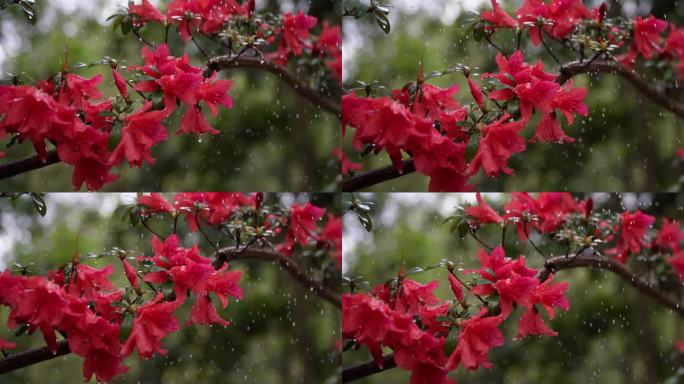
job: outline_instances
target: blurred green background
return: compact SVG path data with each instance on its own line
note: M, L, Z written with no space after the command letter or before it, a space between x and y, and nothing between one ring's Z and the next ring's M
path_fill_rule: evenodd
M556 337L530 337L520 341L513 340L517 330L518 310L502 327L507 340L502 347L493 349L489 356L494 368L470 372L460 367L453 375L461 384L508 383L522 384L545 383L569 384L604 383L684 383L683 357L672 346L684 335L684 323L680 318L639 293L611 272L579 268L557 272L554 281L569 281L568 297L571 307L569 312L559 312L549 325L560 334ZM445 258L455 263L458 268L478 267L477 250L482 247L471 236L464 239L449 232L449 224L443 224L443 220L454 213L456 207L475 202L474 194L375 194L357 194L361 200L375 203L372 213L374 228L370 233L366 232L352 213L345 214L343 242L345 274L362 277L374 286L396 276L403 255L406 261L406 269L430 266ZM638 208L659 218L656 226L663 216L682 220L684 216L684 194L591 194L595 209L608 209L619 212ZM509 227L505 248L509 257L524 254L530 267L539 268L544 262L528 242L522 243ZM415 274L409 277L423 283L438 280L440 285L435 294L444 299L452 298L445 269L438 269ZM355 382L361 384L408 383L409 373L400 369L393 369ZM370 361L370 355L366 349L343 352L343 366ZM487 244L497 244L501 238L500 229L490 227L477 234ZM500 208L509 197L505 194L482 194L494 208ZM532 238L541 249L548 251L550 243L533 233ZM638 272L641 265L630 259L630 268ZM674 295L681 297L681 284ZM349 201L350 195L344 195L343 202Z
M563 145L547 143L530 144L525 152L513 156L509 162L516 175L502 175L495 179L479 175L470 180L481 191L681 191L680 177L684 172L684 164L675 154L676 149L683 146L681 137L682 123L670 113L656 106L636 92L630 85L611 75L588 76L582 75L574 78L575 85L591 89L586 99L591 116L579 119L566 132L577 142ZM496 71L495 58L497 51L485 42L476 42L467 30L475 16L471 13L491 8L489 0L435 0L419 2L408 0L387 0L392 28L389 36L382 32L372 17L344 18L344 42L343 47L345 89L358 87L357 80L368 82L376 80L390 90L400 88L416 78L421 58L424 52L426 73L448 69L459 63L467 65L476 73ZM675 0L644 1L626 0L608 0L609 16L628 16L654 14L680 26L684 24L684 8ZM427 191L428 178L417 173L372 187L371 191ZM539 57L545 63L547 72L558 72L558 66L542 47L534 48L528 38L524 38L522 48L528 62L534 63ZM444 87L454 84L461 85L456 99L463 104L472 102L465 78L461 73L454 73L429 82ZM515 50L515 34L505 32L492 39L507 52ZM387 155L363 158L364 170L391 164ZM360 161L351 146L352 129L344 140L344 147L351 160ZM552 42L553 51L565 62L573 60L566 50ZM509 14L521 4L523 0L500 0ZM534 125L530 124L520 133L527 139L533 135ZM583 0L585 5L591 7L601 4L601 0ZM346 0L347 4L369 4L366 0ZM681 90L675 89L672 96L681 98Z
M230 268L244 271L240 284L245 293L243 301L231 301L226 309L218 308L220 315L232 323L227 328L198 326L185 327L164 339L163 346L169 351L167 356L143 360L135 353L123 362L131 367L129 372L116 378L112 383L291 383L314 384L334 382L341 358L335 344L340 336L340 311L299 285L288 274L271 263L246 261L232 263ZM7 198L0 199L0 270L13 267L13 263L30 264L30 272L43 273L69 262L76 251L77 238L80 234L80 254L101 253L116 247L126 250L129 255L151 255L150 234L141 227L132 228L114 212L117 207L134 202L135 194L85 194L47 194L46 200L48 212L45 218L36 213L29 198L23 197L13 203ZM83 360L76 355L67 355L0 376L0 384L44 383L82 383L81 367ZM328 194L306 195L268 194L265 201L286 204L312 202L339 216L339 196ZM46 345L40 333L16 338L6 328L8 309L0 306L0 338L17 342L16 352ZM127 285L119 260L106 258L88 262L88 265L100 267L113 263L116 268L111 280L119 287ZM181 240L185 247L199 242L202 255L210 255L213 251L198 234L189 234L183 222L179 233L187 233ZM189 306L184 306L176 315L182 325L188 317ZM168 232L170 228L150 222L154 228ZM122 337L130 330L124 329Z
M234 109L222 109L218 117L208 121L222 133L216 136L178 136L170 134L170 139L152 149L157 164L132 169L124 163L114 169L121 179L105 187L109 191L239 190L290 191L317 191L332 190L340 168L330 151L339 145L338 119L301 98L278 78L259 70L236 69L221 72L221 77L233 80L234 84L229 94L234 98ZM0 13L0 73L22 73L35 79L45 79L60 70L68 41L70 63L99 61L104 56L110 56L120 61L120 65L141 65L141 44L133 35L123 36L120 30L114 31L105 19L127 4L127 0L37 0L35 7L38 13L38 23L33 27L15 7ZM72 191L71 167L59 164L0 182L3 190ZM275 12L303 10L333 24L339 24L340 0L288 1L260 0L257 7ZM204 59L192 43L185 44L172 29L170 43L172 54L179 56L185 51L189 53L193 64L202 68ZM117 95L108 67L100 66L81 71L82 75L104 74L104 95L111 96ZM30 143L9 149L6 161L24 157L34 153ZM163 42L163 26L150 26L142 34L150 41ZM199 42L211 54L225 54L201 36ZM180 113L176 112L167 125L173 133L180 122ZM151 1L165 10L170 1ZM327 86L339 89L334 83Z

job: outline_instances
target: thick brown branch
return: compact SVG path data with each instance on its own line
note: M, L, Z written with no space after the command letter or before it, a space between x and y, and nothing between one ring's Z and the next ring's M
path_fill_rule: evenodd
M45 160L40 159L37 155L14 161L0 165L0 180L2 180L21 174L35 170L57 163L61 161L56 151L49 151Z
M277 264L284 269L299 283L336 307L341 309L341 298L339 294L324 286L320 283L311 279L307 273L290 257L285 256L280 253L261 248L246 248L238 249L230 247L221 249L216 252L216 262L215 266L220 266L224 261L247 260L271 261Z
M563 84L571 78L579 74L587 73L591 74L596 73L602 73L615 75L624 79L632 85L637 91L645 96L658 105L673 112L679 118L684 119L684 105L670 98L661 92L656 88L650 85L648 81L634 72L627 69L617 62L601 60L597 60L590 63L581 63L577 61L566 64L561 67L557 82Z
M636 91L642 94L658 105L672 112L679 118L684 119L684 105L670 98L648 83L649 82L634 72L627 69L615 62L603 60L596 60L589 62L583 62L575 61L561 66L556 82L560 84L564 84L573 77L580 74L589 74L602 73L615 75L624 79L634 87ZM401 173L397 172L392 173L393 168L389 166L372 170L347 179L341 182L342 190L351 192L403 176L413 172L415 168L411 171ZM357 185L360 187L354 189L350 188ZM361 181L356 179L361 177ZM351 186L346 189L345 186Z
M10 372L35 364L71 353L67 341L60 341L57 348L57 352L53 353L48 347L43 347L34 349L7 357L0 360L0 375Z
M672 297L659 290L632 272L623 264L612 258L605 258L593 255L587 255L583 254L574 257L572 256L566 258L565 256L553 257L546 260L544 269L539 272L538 276L541 281L546 280L550 274L560 270L581 267L591 267L610 271L614 273L627 283L637 289L638 291L654 300L660 304L673 310L675 313L684 318L684 305Z
M373 361L363 363L345 368L342 372L342 383L346 383L378 373L396 367L396 363L393 358L393 354L384 355L383 367L381 368Z
M361 173L340 182L340 187L343 192L353 192L387 181L397 178L403 175L415 172L415 166L412 159L408 159L403 161L403 170L400 174L393 166L388 166L371 170L366 172Z
M272 73L277 76L291 87L296 92L305 98L311 101L325 110L336 115L341 115L341 106L339 102L323 95L318 91L311 88L291 73L285 68L267 60L261 59L255 57L243 56L234 57L230 56L220 56L210 59L207 63L207 68L205 71L205 76L214 71L235 68L256 68L265 70Z
M541 281L545 281L551 274L561 270L582 267L588 267L611 271L617 275L623 280L635 288L641 293L662 305L674 311L679 316L684 318L684 305L672 297L660 291L629 270L625 265L612 258L604 258L594 255L584 253L579 255L574 255L553 257L546 260L543 268L539 270L537 276ZM391 354L386 355L383 368L379 368L374 361L371 361L343 369L342 374L342 383L353 381L397 366L395 365Z

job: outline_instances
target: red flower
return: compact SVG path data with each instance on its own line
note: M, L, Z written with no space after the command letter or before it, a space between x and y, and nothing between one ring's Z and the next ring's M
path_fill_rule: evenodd
M200 134L207 133L215 135L219 134L220 132L212 128L208 123L204 115L197 104L192 106L189 106L182 119L180 127L175 133L176 135L183 134Z
M342 163L342 175L348 175L352 171L356 171L362 169L362 164L349 161L347 157L342 148L337 148L333 150L333 155L340 159Z
M500 346L504 343L504 337L501 331L497 327L501 324L502 320L500 316L486 316L488 312L485 307L477 315L463 322L458 337L458 343L456 348L453 352L448 361L447 366L449 370L454 369L461 363L466 368L470 370L475 370L481 367L490 368L492 365L489 361L487 356L490 350L495 347Z
M684 251L679 250L674 253L674 255L666 261L671 264L678 276L681 281L684 281Z
M570 310L570 305L565 295L568 289L568 282L552 283L553 275L550 275L543 283L538 285L535 290L535 303L541 304L548 314L550 319L555 318L555 312L554 308L559 308L565 311Z
M212 302L210 297L205 295L206 296L197 296L195 305L194 305L191 310L190 318L186 325L194 324L201 325L208 325L217 324L226 327L231 323L226 321L219 316Z
M13 349L16 347L16 343L8 342L2 339L0 339L0 349Z
M474 217L478 222L482 224L487 223L499 223L503 221L503 218L494 210L483 200L481 195L478 191L477 196L478 206L470 206L466 208L466 213L470 216Z
M636 17L633 21L633 27L634 31L633 42L636 49L641 55L647 59L651 59L654 52L659 52L661 49L661 38L660 33L664 32L667 28L668 24L666 21L658 19L651 15L646 18Z
M126 117L124 121L124 125L122 129L121 140L112 154L110 160L111 164L119 164L125 157L128 161L130 166L141 166L143 161L153 164L155 160L151 155L151 147L159 143L166 140L168 136L167 129L161 122L166 117L166 113L163 111L150 110L152 106L151 102L146 102L144 108Z
M225 308L228 304L228 297L232 297L238 300L243 299L243 291L238 284L242 275L242 271L233 271L227 270L227 266L222 268L211 275L207 284L207 292L212 292L216 294L220 301L223 308Z
M114 285L108 280L109 276L113 273L114 269L112 265L99 269L88 266L80 263L77 267L76 272L69 287L68 292L75 295L90 298L96 295L101 291L109 291L114 289Z
M553 108L558 109L563 113L568 123L572 125L574 118L573 114L576 114L587 117L589 113L587 106L583 103L588 91L585 87L572 88L573 82L570 79L555 95L553 101Z
M540 141L544 142L571 143L575 141L575 139L571 138L563 131L557 118L555 112L551 112L542 114L540 121L536 129L534 137L529 141L533 142Z
M215 73L208 79L206 79L201 83L196 91L196 97L198 101L204 101L210 109L212 116L216 116L218 112L217 105L221 105L228 109L233 108L233 100L228 94L229 91L232 85L232 81L223 79L219 80L215 80L219 73Z
M317 223L323 216L326 210L308 203L303 207L298 204L294 204L290 209L290 228L289 232L298 243L303 246L308 245L311 239L317 239L317 235L315 233L317 227Z
M460 303L464 303L464 297L463 292L462 285L455 276L451 273L449 273L448 276L449 281L452 292L453 292L457 299Z
M126 260L122 260L125 274L131 286L137 289L139 286L137 279L137 272L135 268Z
M657 236L654 240L654 244L661 248L668 249L672 251L678 251L681 246L681 241L684 240L684 232L680 229L680 225L678 221L669 221L666 217L663 221L661 229Z
M178 307L177 302L163 302L163 294L158 293L155 299L143 305L136 310L136 316L133 322L132 332L123 347L123 355L128 357L136 348L141 357L150 359L155 352L161 355L165 355L168 352L161 347L161 340L169 334L179 330L179 324L173 313Z
M317 21L316 17L307 15L301 11L300 11L295 15L289 12L283 15L283 38L281 42L281 47L289 52L297 56L301 56L303 47L308 46L309 30L316 26Z
M342 264L342 236L343 226L341 217L335 217L332 213L328 213L328 222L325 225L321 234L321 238L331 244L334 251L333 256L337 265L341 268Z
M379 367L383 367L383 355L381 344L387 336L392 322L391 310L386 303L381 300L362 294L343 294L342 299L342 334L344 339L354 339L358 344L366 346L371 353L375 362Z
M115 85L120 93L124 98L127 98L128 94L128 89L127 84L125 80L119 72L114 68L112 70L112 74L114 79Z
M456 143L449 139L438 134L431 143L431 147L428 145L426 150L414 153L414 162L416 169L420 172L430 176L430 180L428 188L430 192L444 192L465 191L472 190L471 186L467 184L467 165L465 159L466 144L462 142Z
M483 132L480 141L480 146L468 169L468 175L475 175L482 166L487 176L495 176L502 172L508 174L514 172L507 165L508 159L515 153L522 152L525 148L525 140L517 133L524 128L525 123L521 121L515 122L516 121L509 122L510 116L504 115L501 119L483 128Z
M138 5L130 4L128 10L129 14L137 15L136 19L138 23L157 22L164 22L166 18L158 9L147 0L142 0L142 4Z
M174 211L173 207L159 192L152 193L138 196L137 200L138 204L145 206L145 212L151 214L162 212L166 212L170 213Z
M684 28L677 28L673 24L670 27L670 32L667 38L664 46L660 54L672 56L680 58L684 58Z
M640 252L642 245L645 245L645 236L648 229L655 221L654 217L636 210L634 213L627 212L621 213L620 220L621 231L616 248L605 250L609 254L617 254L618 261L625 263L629 252L635 254Z
M483 93L476 83L469 77L468 79L468 83L471 95L476 102L480 109L484 110L485 106ZM494 1L496 0L491 0Z
M102 94L97 87L102 81L102 75L97 75L91 79L87 79L77 75L69 73L65 75L59 94L58 101L62 104L79 109L83 109L86 104L92 99L96 100L102 98Z
M481 14L481 18L486 21L492 24L496 27L503 28L509 28L514 29L518 27L518 22L511 16L504 11L497 2L496 0L491 0L493 10L489 11L483 11Z
M554 331L547 326L538 310L533 307L529 307L521 317L518 323L518 332L516 338L521 339L530 335L540 335L557 336L557 332Z

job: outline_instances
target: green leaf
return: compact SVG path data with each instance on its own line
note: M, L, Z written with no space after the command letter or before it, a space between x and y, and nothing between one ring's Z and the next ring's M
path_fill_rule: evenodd
M30 193L33 203L34 206L41 216L43 217L46 215L47 211L47 207L41 195L36 193Z
M380 11L374 11L375 18L377 23L382 30L387 34L389 34L391 29L391 26L386 14Z

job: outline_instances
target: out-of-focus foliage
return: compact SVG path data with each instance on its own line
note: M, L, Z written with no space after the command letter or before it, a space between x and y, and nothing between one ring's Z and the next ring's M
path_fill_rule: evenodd
M567 281L569 285L568 298L572 308L566 313L560 313L548 324L559 333L558 337L530 337L520 341L514 341L519 313L503 324L507 342L489 353L494 368L471 372L459 367L454 376L462 384L507 383L525 384L540 383L575 384L598 383L677 383L684 379L684 373L681 369L684 357L675 351L674 344L681 336L684 323L680 318L639 293L611 272L580 268L558 272L553 281ZM450 224L442 222L467 200L475 204L473 195L460 194L360 194L358 199L374 203L372 214L374 229L369 233L364 230L353 213L345 215L343 244L346 276L360 276L374 286L396 276L404 257L406 270L433 265L445 258L455 263L458 269L478 267L477 250L483 247L470 236L462 240L457 233L450 233ZM639 209L660 218L684 219L684 195L666 194L637 194L621 195L593 194L595 209L609 209L615 211ZM514 229L509 227L505 241L508 257L524 254L530 267L540 268L544 260L529 243L519 241ZM409 277L423 283L438 279L440 286L435 293L442 298L453 298L444 268L414 274ZM357 381L361 384L408 383L409 373L397 368ZM369 361L371 355L364 349L344 352L343 366ZM494 245L501 241L501 231L491 226L477 235L487 244ZM497 211L508 198L506 194L482 194ZM542 249L550 249L540 236L533 234L533 240ZM634 271L647 277L649 271ZM345 195L343 202L350 201L350 195Z
M113 170L121 176L119 180L107 186L106 190L128 191L135 190L241 190L245 191L262 190L332 190L340 166L330 152L339 145L338 119L302 98L276 77L261 70L235 69L221 72L221 77L231 79L234 83L230 93L236 103L232 110L222 110L216 119L209 119L212 126L220 131L220 135L203 137L170 135L170 140L152 150L157 164L130 169L125 164ZM29 23L19 7L14 6L0 12L0 73L14 73L37 80L44 79L59 71L64 60L67 44L69 63L99 61L105 56L116 58L120 65L140 65L142 61L140 50L143 45L132 35L123 36L120 29L114 30L106 18L120 9L113 4L128 5L126 0L67 0L55 1L37 0L34 6L38 19L36 26ZM4 190L68 191L72 189L70 180L72 169L63 165L53 165L3 182ZM257 1L258 6L275 11L301 9L332 24L339 24L340 0L302 1L269 1ZM203 67L204 57L192 43L184 44L175 31L170 34L169 44L172 53L179 56L188 51L195 66ZM107 66L79 70L80 75L92 76L99 73L104 74L104 95L117 95ZM34 154L29 142L9 150L7 161ZM164 41L164 28L150 28L142 32L149 41ZM182 115L175 113L167 125L171 133L177 129ZM213 45L200 36L200 44L207 49ZM154 2L164 10L168 0ZM226 52L208 50L209 55L220 55Z
M135 354L123 361L130 366L129 372L116 378L113 383L296 383L315 384L333 382L340 363L336 342L340 336L340 311L299 285L287 273L269 262L232 262L231 268L244 271L240 284L245 293L244 299L219 310L220 315L232 323L226 328L197 326L185 327L163 340L169 355L142 360ZM104 194L46 194L47 216L42 219L29 196L23 196L13 203L7 198L0 199L0 237L4 246L0 255L0 269L15 268L14 263L28 266L29 272L43 273L69 262L78 248L82 256L88 253L103 253L117 246L131 255L151 255L150 236L140 225L133 229L128 221L122 222L115 210L119 206L132 203L136 195ZM74 355L68 355L0 376L0 383L15 384L47 382L56 384L81 382L82 359ZM307 195L270 195L266 199L272 202L278 200L289 205L295 200L300 203L308 201L325 208L329 212L340 214L339 197L331 194ZM40 333L15 339L6 327L8 311L3 306L0 310L0 338L18 341L14 353L45 345ZM119 260L114 257L87 261L88 265L99 267L112 263L115 267L112 279L117 286L127 285ZM211 255L212 249L199 234L189 234L185 223L181 223L182 242L186 247L199 242L202 255ZM187 313L176 316L181 322L187 319ZM123 338L131 328L125 327Z
M531 144L523 154L514 155L509 163L516 173L494 179L479 175L471 180L478 190L527 191L533 190L580 191L595 190L618 191L656 191L681 190L684 162L675 155L676 149L683 146L681 124L674 115L656 106L619 78L608 75L581 75L573 79L576 85L590 88L586 100L590 113L589 117L580 119L566 132L578 141L572 144ZM490 2L485 0L464 2L443 0L424 2L394 0L389 2L392 31L388 36L379 29L371 17L344 19L345 90L358 87L357 80L369 83L377 81L388 89L377 94L383 95L416 79L421 59L424 53L425 72L442 71L460 64L468 65L475 74L496 71L495 58L497 51L484 41L476 42L469 27L477 17L472 12L491 8ZM609 15L636 16L651 13L679 26L684 25L684 10L677 1L608 1ZM427 191L428 178L418 173L374 186L374 191ZM465 77L459 72L429 81L438 86L461 85L456 99L462 103L472 103ZM522 47L527 61L533 63L542 58L548 72L558 72L558 67L542 46L535 48L525 36ZM494 36L495 43L511 53L516 47L516 34L505 32ZM364 170L391 164L387 155L363 158ZM571 51L553 43L552 48L561 61L575 60ZM351 161L359 161L360 157L351 148L351 133L344 140L346 151ZM509 12L521 4L521 0L499 1ZM532 137L534 121L521 133L526 137ZM601 3L584 0L585 4L590 7Z

